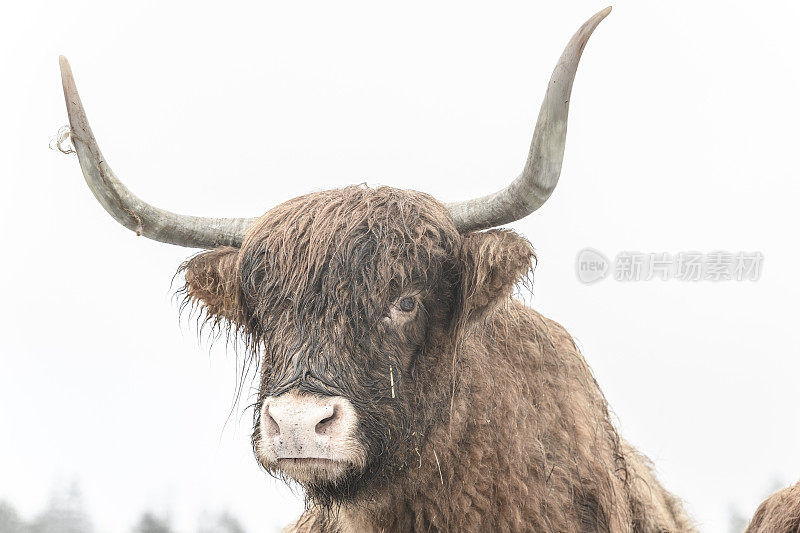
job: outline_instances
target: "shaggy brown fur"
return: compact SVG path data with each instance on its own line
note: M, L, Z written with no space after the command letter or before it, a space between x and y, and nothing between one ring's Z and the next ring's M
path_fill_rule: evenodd
M183 265L188 301L203 306L209 320L244 338L251 354L259 354L260 390L255 412L258 418L264 398L292 391L345 397L354 405L359 418L359 439L367 451L368 465L351 469L342 480L306 484L307 510L292 529L299 531L625 531L658 532L694 530L679 501L659 485L649 462L620 438L609 417L606 402L586 362L564 328L510 297L517 283L529 280L535 254L527 240L505 229L459 235L445 206L425 194L386 188L372 189L360 186L312 194L286 202L267 213L251 231L241 249L224 248L200 254ZM413 297L419 305L401 326L384 319L398 297ZM257 419L252 442L257 447L260 438Z
M797 484L779 491L768 497L758 508L745 533L800 533L800 481Z

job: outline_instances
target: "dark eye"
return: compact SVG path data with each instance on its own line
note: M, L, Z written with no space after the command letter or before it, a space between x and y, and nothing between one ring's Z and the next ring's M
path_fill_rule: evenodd
M399 300L398 305L399 309L404 312L409 312L414 310L416 303L415 299L410 297L404 297Z

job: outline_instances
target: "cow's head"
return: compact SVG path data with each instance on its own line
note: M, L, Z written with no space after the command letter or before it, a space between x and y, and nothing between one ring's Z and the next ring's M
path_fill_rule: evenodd
M530 269L532 252L529 242L512 232L501 230L460 234L447 208L428 195L385 187L376 189L355 186L298 197L271 210L253 226L240 248L229 247L201 253L183 265L188 297L201 303L214 320L218 316L240 331L250 347L261 355L260 383L253 440L257 458L267 469L288 475L320 494L335 496L345 489L349 494L391 463L406 461L431 420L446 419L452 378L452 343L458 332L472 324L511 292L515 281Z
M551 78L523 173L506 188L483 198L446 205L421 192L355 186L310 194L285 202L256 219L216 219L178 215L149 205L132 194L115 176L101 154L88 123L66 60L61 59L63 85L71 124L71 136L87 182L98 200L116 220L141 235L170 244L207 249L183 264L186 300L201 306L207 318L240 337L259 362L260 388L256 405L253 444L258 461L269 471L300 481L315 499L342 501L367 483L411 464L426 434L438 424L447 424L456 378L455 346L462 334L508 297L517 281L528 273L534 252L526 239L506 230L479 231L523 218L543 204L557 184L564 150L569 98L580 55L593 30L610 11L609 7L588 20L569 42Z

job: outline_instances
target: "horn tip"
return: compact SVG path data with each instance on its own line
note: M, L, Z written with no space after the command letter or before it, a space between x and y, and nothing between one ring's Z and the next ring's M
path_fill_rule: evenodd
M64 55L59 55L59 63L61 74L62 80L62 84L66 91L69 86L70 91L76 91L72 74L71 67L68 60Z
M72 130L79 138L86 139L91 138L91 131L78 92L69 62L65 56L59 55L59 61L61 73L62 85L70 126Z
M598 23L608 16L611 12L612 10L612 6L608 6L595 14L590 20L596 21L596 23Z
M68 59L63 55L59 55L59 65L62 72L70 69L70 65Z

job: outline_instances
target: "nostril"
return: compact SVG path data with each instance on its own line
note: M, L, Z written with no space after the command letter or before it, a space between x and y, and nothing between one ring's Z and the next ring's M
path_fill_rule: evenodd
M315 429L316 433L320 435L327 435L335 424L339 416L339 407L334 405L331 414L317 423Z
M263 425L265 429L267 436L271 437L280 434L280 427L276 420L271 416L269 405L263 412Z

